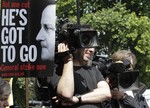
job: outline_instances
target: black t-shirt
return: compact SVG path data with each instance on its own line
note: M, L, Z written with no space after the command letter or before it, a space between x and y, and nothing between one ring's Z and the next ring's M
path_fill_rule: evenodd
M92 66L81 66L79 67L74 67L74 74L75 90L74 95L82 94L80 95L87 93L91 91L97 87L97 83L100 81L104 81L105 80L102 75L100 71L94 67ZM56 71L50 81L49 88L50 86L50 90L52 94L52 96L55 96L56 94L55 90L57 86L59 80L61 76L61 72L58 70L61 70L59 66L58 68L57 66ZM80 105L82 104L79 105L77 104L73 106L69 107L64 107L57 105L52 101L53 105L53 108L101 108L101 103L95 104L88 104L82 105L84 104Z

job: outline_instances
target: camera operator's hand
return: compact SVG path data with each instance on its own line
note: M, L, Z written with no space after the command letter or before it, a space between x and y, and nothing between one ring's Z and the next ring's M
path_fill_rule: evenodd
M112 98L115 99L119 100L123 99L124 95L124 92L123 91L119 91L118 88L115 88L111 90Z
M69 51L68 45L64 43L59 43L58 46L58 53L63 52Z
M57 48L59 54L62 54L63 61L65 62L73 60L73 57L69 50L68 45L64 43L60 43Z

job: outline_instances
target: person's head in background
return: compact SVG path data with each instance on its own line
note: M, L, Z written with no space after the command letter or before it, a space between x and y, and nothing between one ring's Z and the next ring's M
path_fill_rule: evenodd
M137 62L136 56L129 50L120 50L116 51L116 52L112 54L111 58L113 62L120 61L129 60L130 62L130 66L129 70L133 70Z
M41 18L40 25L41 23L41 28L36 37L36 40L40 42L41 48L41 59L44 60L52 60L50 61L54 60L55 46L55 34L56 26L55 28L56 20L56 4L52 3L54 4L50 4L46 6L42 13Z
M1 78L0 79L0 108L4 108L10 105L8 103L8 98L11 92L11 89L9 83Z

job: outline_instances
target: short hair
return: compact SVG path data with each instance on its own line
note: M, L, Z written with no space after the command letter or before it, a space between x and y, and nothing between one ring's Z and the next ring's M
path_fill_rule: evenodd
M124 61L122 60L126 59L130 60L131 57L133 61L133 66L134 68L137 62L137 59L135 55L129 50L118 50L118 51L112 54L111 57L111 58L113 62L117 61L121 61L119 60Z

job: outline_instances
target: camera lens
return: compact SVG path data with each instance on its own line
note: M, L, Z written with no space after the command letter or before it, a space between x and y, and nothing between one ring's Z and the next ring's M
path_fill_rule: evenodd
M83 33L81 36L81 41L82 45L87 47L92 46L92 38L90 34Z

